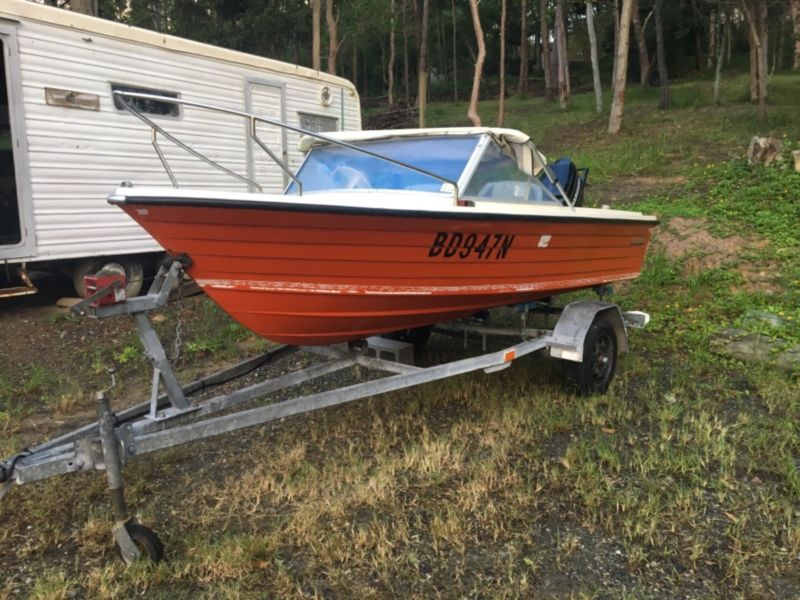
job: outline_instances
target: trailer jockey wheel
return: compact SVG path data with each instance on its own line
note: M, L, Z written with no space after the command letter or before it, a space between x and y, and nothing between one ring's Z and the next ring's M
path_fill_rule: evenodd
M131 540L138 550L141 558L145 558L154 563L160 562L164 557L164 548L162 543L156 534L149 528L138 523L128 523L125 527Z
M144 268L140 259L134 258L115 259L111 258L87 259L79 261L75 264L72 270L73 285L78 296L84 299L87 295L83 276L96 274L103 271L125 275L127 296L134 297L141 292L143 285Z
M615 374L617 359L617 338L615 328L601 315L596 317L585 337L582 362L563 361L568 381L579 394L584 395L605 394Z

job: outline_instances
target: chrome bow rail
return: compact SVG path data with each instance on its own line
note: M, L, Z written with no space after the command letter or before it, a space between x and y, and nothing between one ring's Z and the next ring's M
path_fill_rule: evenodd
M264 191L258 183L231 170L206 156L184 143L136 109L126 99L134 99L152 100L242 117L249 122L248 135L287 175L296 184L298 195L302 195L302 184L286 163L273 152L257 135L257 123L261 122L305 135L364 154L424 175L452 186L454 199L457 204L459 194L457 182L448 179L426 170L365 149L359 146L339 140L274 119L252 113L162 95L121 91L114 91L113 94L120 99L124 109L151 127L151 141L162 164L174 187L179 187L177 180L158 143L158 134L202 161L246 184L254 186L260 193Z

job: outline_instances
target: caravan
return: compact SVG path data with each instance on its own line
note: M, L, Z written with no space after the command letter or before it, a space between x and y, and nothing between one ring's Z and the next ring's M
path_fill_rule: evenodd
M72 276L78 294L84 295L83 276L104 269L124 272L132 295L141 289L143 272L156 262L162 248L126 215L106 202L107 195L126 180L138 186L162 186L172 184L153 145L152 131L122 106L117 90L195 101L255 113L313 131L359 130L362 126L357 89L347 80L299 66L241 53L21 0L4 0L0 8L0 230L0 269L22 284L0 290L0 296L36 292L26 272L36 269L58 269ZM232 115L222 116L162 100L137 99L134 107L183 142L228 170L243 175L237 178L196 158L162 137L158 142L178 184L195 188L248 191L279 191L287 184L286 175L252 138L247 120ZM259 123L258 138L293 169L301 162L297 133Z

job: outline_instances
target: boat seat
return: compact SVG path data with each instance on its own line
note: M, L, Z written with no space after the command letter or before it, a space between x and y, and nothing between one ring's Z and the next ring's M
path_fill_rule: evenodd
M577 169L573 161L567 157L562 157L553 162L548 165L553 172L557 180L567 195L569 200L573 202L575 206L580 206L583 201L583 193L588 175L588 168ZM557 186L551 182L543 170L539 176L545 187L558 199L562 199L562 195Z

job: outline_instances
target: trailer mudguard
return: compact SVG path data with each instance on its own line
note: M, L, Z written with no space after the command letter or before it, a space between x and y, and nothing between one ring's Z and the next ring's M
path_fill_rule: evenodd
M626 352L628 348L626 326L619 308L616 304L606 302L590 300L580 300L568 304L563 310L547 345L550 357L582 363L585 338L592 324L598 318L604 318L613 326L617 339L617 346L620 353Z

